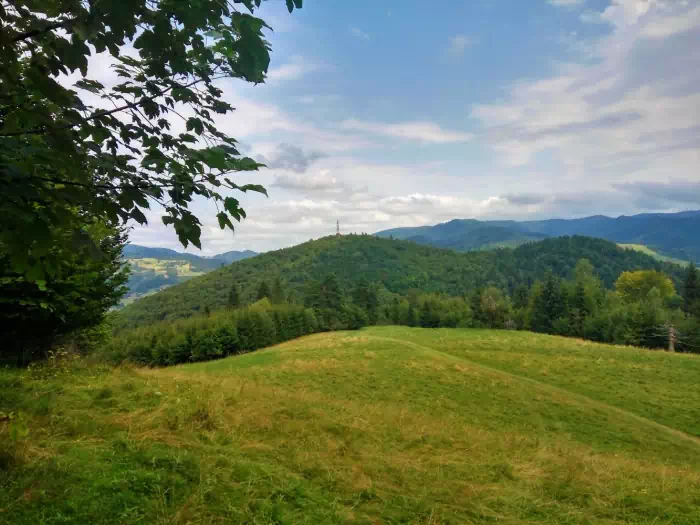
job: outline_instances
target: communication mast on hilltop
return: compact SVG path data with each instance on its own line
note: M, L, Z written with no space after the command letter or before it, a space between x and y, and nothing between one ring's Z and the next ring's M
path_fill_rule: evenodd
M339 224L339 220L337 220L336 223L336 236L341 236Z

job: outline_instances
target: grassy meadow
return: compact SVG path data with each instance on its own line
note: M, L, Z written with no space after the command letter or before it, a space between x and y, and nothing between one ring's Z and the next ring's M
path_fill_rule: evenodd
M21 413L24 421L0 421L0 523L25 524L50 523L271 524L319 523L688 524L700 524L700 356L670 354L521 332L377 327L355 332L317 334L252 353L209 362L158 369L76 364L0 372L0 411Z
M683 260L663 255L659 253L645 245L639 244L619 244L620 247L640 252L649 255L658 260L662 262L666 262L670 263L677 264L684 267L689 265L688 260Z

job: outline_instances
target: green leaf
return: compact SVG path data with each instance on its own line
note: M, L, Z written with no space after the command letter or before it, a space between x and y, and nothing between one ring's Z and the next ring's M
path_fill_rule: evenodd
M131 212L131 217L140 224L143 225L147 224L147 219L144 214L143 214L139 208L134 208Z
M218 147L213 147L202 150L202 156L205 163L211 168L224 170L227 166L226 157L226 152L222 148Z
M74 85L79 88L89 91L95 94L99 94L103 89L104 91L104 86L100 82L93 80L86 79L82 79L77 81Z

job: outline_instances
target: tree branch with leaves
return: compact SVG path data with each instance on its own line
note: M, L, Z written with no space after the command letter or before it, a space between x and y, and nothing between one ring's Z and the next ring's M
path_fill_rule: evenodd
M238 79L256 84L264 82L270 59L270 46L263 35L268 24L254 15L263 0L202 0L195 5L177 0L132 0L124 3L111 0L14 0L3 2L0 17L0 187L2 193L0 243L14 272L24 275L30 281L42 280L58 272L62 261L55 255L70 247L58 244L80 235L82 221L75 221L76 213L117 226L132 220L145 225L147 211L153 202L163 206L162 223L173 226L184 247L191 243L200 248L201 222L189 209L194 197L206 198L221 204L216 215L221 229L230 228L247 215L232 192L267 192L261 185L236 183L235 174L256 171L263 165L240 154L236 140L217 128L216 120L234 109L224 99L220 81ZM118 81L109 87L89 77L89 57L108 53ZM83 77L69 88L64 80L75 73ZM184 130L174 131L172 117L184 120ZM286 0L289 11L301 7L301 0ZM57 229L74 235L51 236L46 233Z

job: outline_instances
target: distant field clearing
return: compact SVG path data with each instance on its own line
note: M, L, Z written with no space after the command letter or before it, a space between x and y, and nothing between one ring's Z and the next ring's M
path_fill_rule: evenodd
M637 251L644 253L664 262L668 262L676 264L683 266L687 266L689 263L686 261L670 257L660 254L652 249L644 245L638 244L618 244L620 247Z

